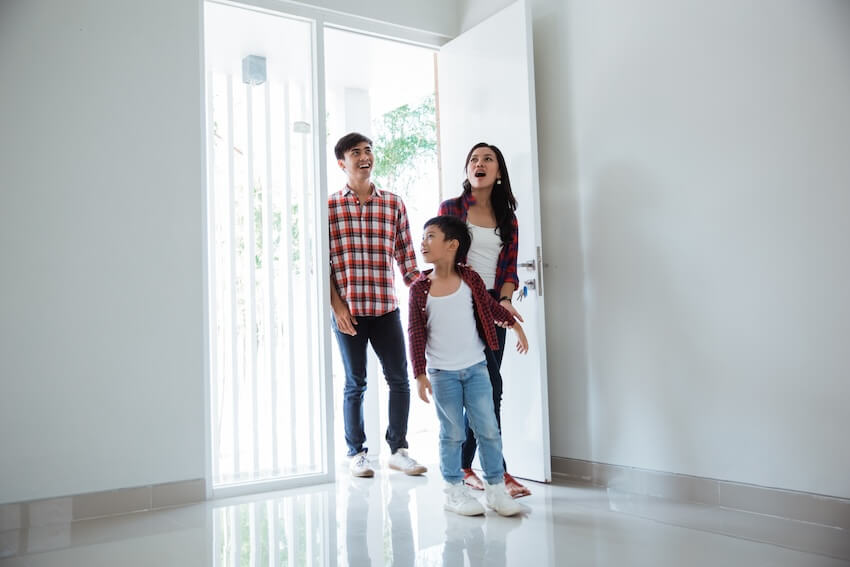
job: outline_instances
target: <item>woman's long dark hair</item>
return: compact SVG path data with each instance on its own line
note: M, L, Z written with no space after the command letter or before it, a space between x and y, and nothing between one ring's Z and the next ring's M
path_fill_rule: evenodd
M493 209L503 246L507 246L514 237L514 231L513 222L517 203L512 191L509 176L504 158L500 150L495 146L481 141L471 148L466 158L464 166L464 174L466 175L469 162L473 152L479 148L486 147L492 150L496 156L502 183L494 184L490 197L491 205ZM463 182L463 195L471 196L471 185L467 177Z

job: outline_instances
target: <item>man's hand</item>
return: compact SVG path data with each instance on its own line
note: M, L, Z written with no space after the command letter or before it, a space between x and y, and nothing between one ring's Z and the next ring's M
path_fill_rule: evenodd
M331 304L336 322L338 328L340 332L353 336L357 334L355 327L358 324L356 318L351 315L349 308L346 302L340 298L337 302L332 300Z
M357 325L357 320L352 316L346 301L340 295L337 289L333 274L330 274L330 298L331 306L337 326L340 332L353 336L357 334L354 326Z
M428 396L429 392L433 396L432 388L431 383L426 374L422 374L418 376L417 375L416 379L418 390L419 397L426 403L430 403Z

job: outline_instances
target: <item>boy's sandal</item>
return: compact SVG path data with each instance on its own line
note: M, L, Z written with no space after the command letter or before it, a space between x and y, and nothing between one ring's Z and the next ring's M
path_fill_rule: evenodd
M504 477L505 488L511 496L513 498L519 498L525 496L531 495L531 492L528 488L521 484L513 477L509 473L505 472Z
M471 468L469 469L462 469L464 476L463 480L464 484L476 490L484 490L484 486L481 480Z

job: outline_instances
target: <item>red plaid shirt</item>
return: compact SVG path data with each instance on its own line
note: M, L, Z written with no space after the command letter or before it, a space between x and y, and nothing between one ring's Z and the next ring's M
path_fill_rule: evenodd
M459 264L455 267L462 279L471 289L477 328L480 337L494 351L500 349L494 323L498 321L507 321L509 326L513 326L515 322L513 315L502 306L489 294L481 277L470 267ZM433 270L425 270L410 287L409 300L409 322L408 329L410 356L414 371L414 377L424 374L426 369L425 348L429 330L427 318L426 305L431 285L428 275Z
M406 209L402 200L393 193L379 190L372 184L372 194L362 205L353 190L347 186L328 197L330 259L330 269L339 294L346 302L353 316L380 316L395 310L398 306L394 285L393 259L397 263L407 286L418 276L415 253L412 243Z
M502 246L497 262L496 273L494 288L500 294L503 283L514 283L515 288L519 288L519 280L517 274L518 236L518 222L515 214L512 221L513 225L513 238L507 246ZM450 215L458 217L466 223L469 206L475 202L475 198L464 194L457 198L447 200L442 202L438 211L438 215Z

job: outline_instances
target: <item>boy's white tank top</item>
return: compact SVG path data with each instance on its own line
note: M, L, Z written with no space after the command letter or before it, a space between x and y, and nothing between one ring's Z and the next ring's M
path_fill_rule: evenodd
M477 331L471 290L465 282L461 281L459 288L450 295L440 297L428 296L426 303L427 327L427 339L425 352L427 366L434 369L447 370L461 370L485 360L484 350L485 346Z

